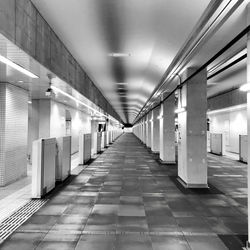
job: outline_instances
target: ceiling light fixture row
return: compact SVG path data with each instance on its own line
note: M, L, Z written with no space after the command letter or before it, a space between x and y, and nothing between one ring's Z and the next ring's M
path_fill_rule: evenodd
M96 109L91 107L91 106L88 105L81 101L69 94L56 87L52 85L51 88L56 92L58 92L69 98L73 100L78 104L80 104L88 108L94 112L109 119L115 121L113 122L118 122L117 120L109 116L102 113Z
M129 57L132 55L130 53L116 52L112 53L107 54L111 57Z
M177 66L177 64L166 72L165 72L164 76L166 76L164 78L158 86L158 88L156 91L162 88L168 81L168 83L172 81L177 73L181 74L185 70L185 66L186 64L184 59L186 58L190 58L192 55L199 47L209 36L218 27L219 27L222 22L223 18L227 18L229 17L228 13L233 13L243 1L232 0L228 0L226 1L222 1L223 4L217 3L215 0L215 5L217 5L217 9L221 11L217 12L213 12L217 14L210 17L210 21L212 21L212 23L207 21L208 29L206 26L201 29L199 34L194 41L190 40L185 43L189 43L193 46L187 50L188 52L189 53L185 54L181 51L179 51L180 55L182 52L185 57ZM247 27L244 31L235 38L235 42L233 42L233 40L206 63L213 61L214 61L214 58L217 58L221 51L226 50L230 47L231 47L230 43L234 44L237 41L244 35L248 32L249 27ZM141 111L140 111L133 123L136 123L141 117ZM154 96L155 92L154 92L148 100L148 101ZM189 36L192 37L194 36Z
M16 63L15 63L9 59L1 55L0 56L0 62L1 62L9 66L26 75L32 78L39 78L38 76L27 70L21 66Z

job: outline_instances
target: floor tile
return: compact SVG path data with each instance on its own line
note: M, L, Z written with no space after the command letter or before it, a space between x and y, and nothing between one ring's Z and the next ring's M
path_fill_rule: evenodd
M52 195L46 205L25 222L14 234L1 245L0 249L35 249L56 249L119 250L141 250L189 250L196 249L209 250L240 249L247 236L247 185L246 178L220 177L224 174L247 176L247 166L238 162L208 154L208 163L209 189L205 191L180 188L176 182L177 170L177 165L161 165L156 160L158 156L149 152L132 134L126 134L107 149L94 161L56 193Z

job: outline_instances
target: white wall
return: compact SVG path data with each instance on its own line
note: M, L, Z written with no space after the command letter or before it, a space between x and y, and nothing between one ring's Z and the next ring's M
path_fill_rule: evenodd
M88 114L58 102L47 100L33 100L29 115L29 140L28 153L31 154L32 148L32 142L37 139L43 137L61 137L66 135L66 110L70 111L71 119L71 126L72 146L71 150L72 154L78 151L79 140L79 136L80 132L87 133L91 133L91 124L90 117Z
M210 132L213 133L222 133L225 139L225 143L228 145L226 149L228 151L236 153L239 153L239 135L246 135L247 133L247 117L246 108L243 109L234 111L230 111L212 114L209 114L208 116L210 120Z
M71 117L71 125L72 147L72 153L74 153L78 151L79 141L79 136L80 132L85 133L91 133L91 123L90 116L87 114L81 111L75 109L71 107L58 103L52 101L51 104L51 115L50 136L53 137L58 137L65 136L66 134L66 111L67 109L70 113Z
M133 128L131 127L132 128L125 127L124 130L125 133L132 133L133 132Z

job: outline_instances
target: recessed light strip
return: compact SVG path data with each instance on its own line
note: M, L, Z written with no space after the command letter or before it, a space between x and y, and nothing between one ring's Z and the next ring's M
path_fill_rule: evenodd
M128 57L132 55L129 53L109 53L108 55L111 57Z
M0 62L1 62L13 68L26 75L32 78L39 78L38 76L32 73L19 65L15 63L9 59L1 55L0 56Z
M58 92L71 99L75 101L76 103L81 104L86 107L99 114L102 116L107 117L107 118L112 120L116 122L118 122L118 121L104 114L88 105L81 101L69 94L54 86L51 86L51 87L54 91Z

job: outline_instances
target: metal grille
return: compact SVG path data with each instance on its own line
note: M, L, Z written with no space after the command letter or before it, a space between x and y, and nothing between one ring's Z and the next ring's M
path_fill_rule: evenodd
M44 199L40 199L38 200L32 200L27 203L3 221L0 224L0 244L11 234L28 219L45 204L48 200Z

